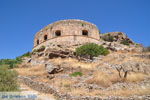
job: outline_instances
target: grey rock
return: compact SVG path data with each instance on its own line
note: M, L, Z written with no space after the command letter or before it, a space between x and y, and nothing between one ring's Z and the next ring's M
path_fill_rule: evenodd
M59 66L57 66L51 63L46 63L48 64L45 64L46 71L50 74L53 74L63 71L63 70L64 69Z

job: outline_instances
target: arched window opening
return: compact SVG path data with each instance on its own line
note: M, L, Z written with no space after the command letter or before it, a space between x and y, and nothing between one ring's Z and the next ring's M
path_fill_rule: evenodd
M39 44L39 40L37 40L37 46Z
M88 36L88 31L86 30L82 30L82 35L87 36Z
M55 32L55 36L61 36L61 32L62 31L58 30Z
M44 35L44 39L46 42L47 38L47 35Z

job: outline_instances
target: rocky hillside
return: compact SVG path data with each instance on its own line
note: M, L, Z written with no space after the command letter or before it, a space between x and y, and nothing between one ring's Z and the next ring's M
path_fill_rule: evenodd
M20 74L19 78L21 82L26 85L35 90L48 94L53 94L57 98L64 100L99 100L103 99L110 100L129 100L127 99L136 100L145 100L150 98L150 52L142 52L142 47L138 44L135 43L125 35L120 32L114 32L113 34L111 33L105 34L101 36L102 40L101 43L105 48L109 49L110 53L106 56L101 55L97 57L93 57L93 59L91 59L86 56L82 57L78 57L76 54L75 49L81 46L81 44L67 47L59 45L51 44L47 47L42 47L37 50L32 51L31 57L23 57L23 63L19 65L19 68L14 69Z

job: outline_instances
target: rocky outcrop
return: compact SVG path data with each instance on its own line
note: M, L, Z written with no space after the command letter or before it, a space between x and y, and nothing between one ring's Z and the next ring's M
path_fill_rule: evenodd
M46 71L50 74L53 74L58 73L64 70L62 69L64 68L59 67L61 66L56 66L51 63L46 63L48 64L45 64Z
M124 34L126 33L120 32L107 32L109 33L101 34L101 36L100 36L103 41L100 42L100 45L102 45L107 48L113 51L132 51L141 52L143 49L142 45L136 43L132 40L126 35Z
M74 56L74 52L70 50L66 49L61 48L63 49L57 48L53 48L55 49L47 49L45 52L45 56L46 56L50 59L56 58L59 57L64 58L73 57Z
M127 37L128 36L124 34L126 33L120 32L107 32L109 33L101 34L101 38L106 41L113 42L114 41L119 43L123 41L123 40L127 40L130 44L134 44L134 43L131 39Z

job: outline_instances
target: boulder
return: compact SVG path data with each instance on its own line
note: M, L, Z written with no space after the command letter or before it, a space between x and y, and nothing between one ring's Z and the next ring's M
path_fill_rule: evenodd
M53 74L58 73L62 71L64 71L62 70L64 69L59 66L57 66L51 63L46 63L48 64L45 64L46 71L50 74Z

